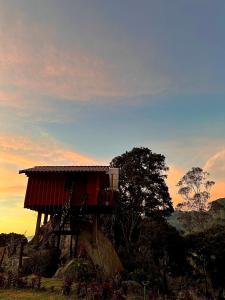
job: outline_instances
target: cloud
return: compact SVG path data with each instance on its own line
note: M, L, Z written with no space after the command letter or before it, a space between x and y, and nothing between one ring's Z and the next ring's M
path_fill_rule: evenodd
M225 180L225 149L222 149L211 156L206 162L204 166L204 169L211 173L218 178L223 179Z
M22 175L18 175L18 170L36 165L89 165L100 164L97 160L82 154L66 148L66 147L48 135L40 137L36 140L30 139L28 137L9 135L0 135L0 146L1 144L0 153L0 199L4 199L5 196L12 196L21 195L22 191L24 194L25 182Z
M0 90L0 106L4 106L16 108L21 108L25 106L26 104L26 102L22 96L19 92L11 91Z
M165 94L166 91L171 89L171 77L163 74L158 74L155 67L146 67L145 63L138 53L132 51L128 45L117 41L112 46L113 50L108 46L103 45L103 47L109 47L109 54L104 56L100 53L95 54L82 46L69 41L69 36L62 39L61 34L49 26L38 23L31 22L28 24L25 18L18 13L13 14L14 17L10 24L3 18L0 24L0 38L1 42L0 47L0 73L1 85L0 90L6 87L16 90L16 95L10 95L11 91L0 102L1 105L12 107L14 105L17 109L21 106L29 111L34 107L38 112L40 109L39 100L47 97L75 102L80 101L96 101L109 102L113 103L123 101L135 102L137 96L148 96ZM152 65L156 60L152 58Z
M203 168L210 173L210 178L215 181L215 185L212 190L212 199L223 198L225 197L225 148L222 148L221 150L211 155L205 163Z
M112 97L125 94L118 85L119 81L115 82L110 73L110 64L101 58L89 53L75 44L69 47L61 45L59 41L55 38L54 33L39 25L37 26L31 25L28 27L20 20L14 20L14 26L9 27L5 32L4 27L0 32L1 45L0 48L0 72L1 84L7 86L11 86L21 91L23 90L37 93L40 95L55 97L75 101L85 101L99 97ZM10 99L9 106L14 102L16 107L18 99L13 96L8 94L6 98ZM3 94L3 98L2 102L7 105ZM0 99L2 98L0 93Z
M69 149L46 133L44 133L36 139L23 136L0 134L0 217L0 231L11 232L9 231L22 232L28 231L28 234L33 234L35 213L29 213L23 209L23 199L26 188L26 176L20 175L18 174L18 170L36 165L89 165L100 164L100 162L91 157ZM13 218L14 222L10 222Z
M36 139L22 136L0 134L0 142L1 146L0 153L0 163L6 162L5 163L20 167L36 164L82 164L94 164L98 161L90 157L66 148L65 146L52 137L46 133L44 133Z
M211 174L210 175L209 179L215 181L215 185L212 188L211 193L211 197L210 201L213 200L220 198L224 198L225 196L225 150L222 150L215 153L204 163L203 164L203 170L207 171ZM181 168L179 168L175 165L171 165L170 168L168 175L167 183L169 187L170 194L172 198L175 207L177 203L178 203L182 201L182 197L177 193L178 189L176 185L179 180L188 170L185 170Z

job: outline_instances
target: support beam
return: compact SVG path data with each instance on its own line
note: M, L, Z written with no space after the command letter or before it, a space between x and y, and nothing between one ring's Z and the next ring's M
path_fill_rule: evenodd
M61 249L60 248L60 234L58 234L57 237L57 250Z
M98 240L97 242L98 228L98 223L99 223L98 219L98 215L96 214L95 213L93 223L92 236L92 240L94 244L97 244Z
M48 214L46 214L44 215L44 219L43 223L44 225L47 224L48 220Z
M74 257L77 257L78 247L79 233L79 228L77 228L77 230L75 238L75 242L74 253Z
M42 213L40 212L38 212L36 226L35 235L37 235L39 231L41 223L41 221Z
M73 256L73 235L71 235L70 238L70 258L74 257Z

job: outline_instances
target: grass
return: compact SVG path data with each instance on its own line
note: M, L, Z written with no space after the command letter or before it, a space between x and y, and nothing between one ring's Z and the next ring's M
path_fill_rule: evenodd
M68 297L60 296L62 295L57 295L57 293L53 292L43 292L26 290L6 289L2 290L0 290L0 299L3 300L3 299L6 300L59 300L68 299L66 300L72 299L70 300L74 299L75 300L77 298L74 296Z
M62 280L53 278L42 278L41 285L41 287L45 289L45 290L36 291L29 289L13 289L15 288L7 289L0 289L0 300L53 300L65 300L63 299L72 300L76 300L76 297L74 293L74 288L72 289L72 293L70 297L67 297L60 295L61 288L62 284ZM30 277L32 276L28 277L28 281L32 278ZM51 290L54 289L53 291Z
M75 300L77 299L75 295L75 285L72 286L71 296L64 296L60 295L61 291L62 284L62 280L61 279L53 278L42 278L41 283L41 288L43 288L43 290L37 290L39 291L28 289L17 289L13 288L9 289L0 289L0 300ZM143 299L142 297L128 295L127 300L136 300ZM33 276L27 276L29 282Z

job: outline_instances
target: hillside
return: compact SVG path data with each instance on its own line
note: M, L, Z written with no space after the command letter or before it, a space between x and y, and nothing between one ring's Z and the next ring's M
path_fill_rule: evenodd
M225 223L225 198L220 198L210 202L210 209L206 212L186 212L176 211L167 219L169 223L170 224L175 227L179 231L183 231L186 233L185 229L180 220L181 219L185 217L187 219L191 220L192 223L193 221L193 228L196 228L196 231L201 231L209 228L215 225L224 225ZM198 216L201 214L203 218L204 216L204 228L200 228L197 223L195 225L195 221L197 214Z

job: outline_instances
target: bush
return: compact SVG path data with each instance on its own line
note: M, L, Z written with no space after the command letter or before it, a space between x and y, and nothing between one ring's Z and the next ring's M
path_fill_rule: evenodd
M0 288L4 288L6 283L6 280L3 274L0 274Z
M23 270L26 275L34 273L37 273L45 277L52 277L55 273L58 267L59 257L59 252L55 249L44 249L46 250L41 250L32 255L30 265L28 265Z
M38 291L41 287L41 279L42 279L40 274L38 273L34 274L33 275L33 276L31 280L31 288L33 289L37 289Z
M135 270L129 274L129 279L135 281L140 282L138 283L142 283L142 282L147 280L148 276L148 274L142 269L137 269Z
M73 279L69 277L64 277L63 281L62 290L61 288L62 295L68 296L70 294L72 285L73 283Z

